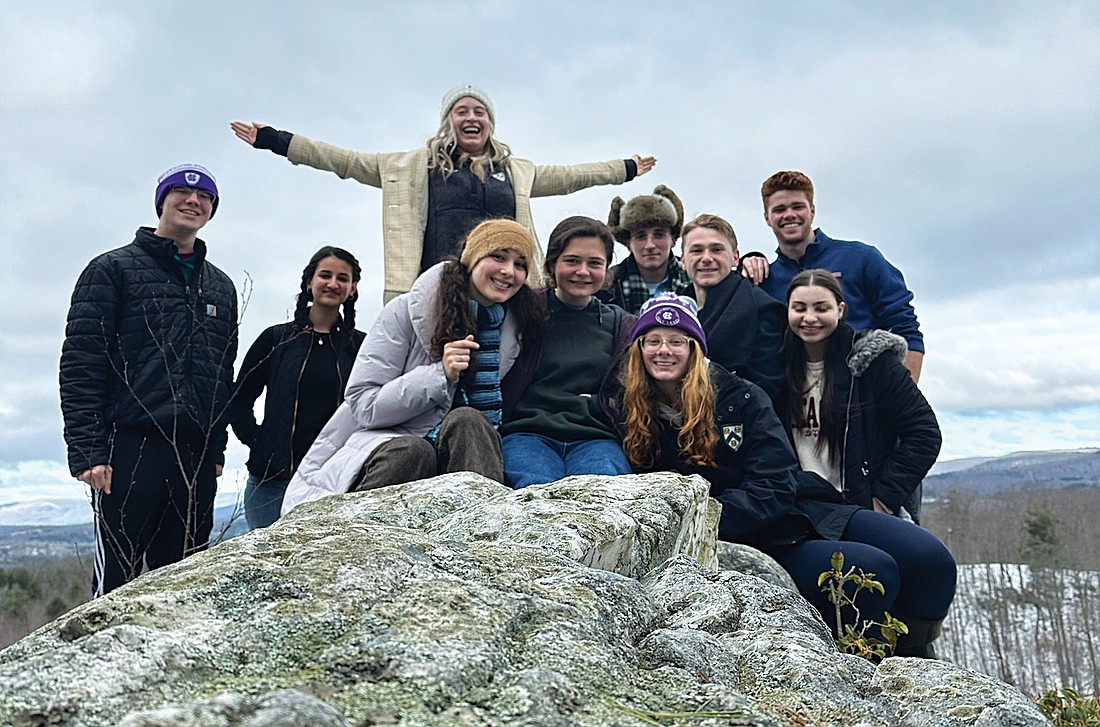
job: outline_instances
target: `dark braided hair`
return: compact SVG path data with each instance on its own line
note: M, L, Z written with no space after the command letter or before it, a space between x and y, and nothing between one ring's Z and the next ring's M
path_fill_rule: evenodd
M342 248L326 245L317 251L303 270L300 286L300 291L297 297L291 336L296 335L304 330L310 325L309 306L312 300L311 283L320 261L328 257L334 257L348 264L352 270L352 281L357 284L360 280L362 272L360 264L353 254ZM349 333L353 331L355 326L355 303L358 297L358 290L349 296L342 305L343 330ZM349 335L349 341L354 338Z

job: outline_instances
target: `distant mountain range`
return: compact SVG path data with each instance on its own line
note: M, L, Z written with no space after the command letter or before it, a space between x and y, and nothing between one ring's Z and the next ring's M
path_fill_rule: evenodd
M937 463L924 483L924 497L939 497L960 489L986 496L1018 491L1100 487L1100 449L1022 452L995 458L970 458ZM92 540L91 511L87 499L41 500L0 504L0 566L25 557L70 555L89 552ZM228 492L218 497L215 533L226 531L230 537L245 531L237 493Z
M21 563L31 558L51 558L75 556L91 559L94 536L91 522L80 522L73 524L0 525L0 567ZM243 515L235 504L215 509L215 522L212 539L217 542L237 536L248 530ZM76 501L85 509L90 512L88 502Z
M952 490L964 490L973 494L988 495L1049 489L1073 489L1100 486L1100 449L1033 452L1021 452L995 458L974 458L937 464L924 481L924 497L944 495Z

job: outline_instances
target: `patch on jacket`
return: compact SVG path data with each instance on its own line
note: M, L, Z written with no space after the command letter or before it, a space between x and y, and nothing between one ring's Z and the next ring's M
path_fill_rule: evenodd
M206 315L209 317L217 317L218 313L216 305L212 304L206 304Z
M743 424L736 424L734 425L722 425L722 432L723 438L728 447L737 452L743 441Z

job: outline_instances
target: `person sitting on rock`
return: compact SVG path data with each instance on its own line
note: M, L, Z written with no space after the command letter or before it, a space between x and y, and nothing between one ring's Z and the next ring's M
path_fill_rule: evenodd
M722 505L718 538L754 546L773 556L790 573L801 594L819 610L827 622L835 621L833 607L818 586L818 576L829 569L833 552L844 552L847 565L875 573L886 589L883 594L863 592L856 599L863 618L883 622L884 612L898 607L908 615L924 590L938 591L936 610L922 615L946 614L941 583L950 580L953 595L954 563L945 547L932 534L900 519L882 515L849 502L817 474L800 471L791 443L767 396L759 387L707 360L707 339L691 299L674 295L656 297L645 304L631 334L632 342L622 374L622 401L607 401L614 414L625 452L636 472L667 470L702 476L711 483L711 493ZM898 654L929 656L930 638L918 625L911 639L899 639ZM896 561L918 552L895 550L892 539L923 543L927 562Z
M794 444L801 466L828 481L845 501L859 508L843 524L843 540L856 541L845 546L846 563L857 560L865 571L877 573L893 603L890 612L910 626L911 655L928 655L955 593L956 564L946 546L930 532L913 523L909 515L917 510L920 482L937 459L942 436L934 413L904 364L908 349L904 337L879 329L857 333L846 321L847 308L840 282L828 269L810 269L794 275L787 290L788 326L784 347L785 386L776 408ZM814 589L824 548L809 544L782 551L776 557L808 591Z
M436 264L417 280L411 291L389 302L376 319L358 353L347 384L345 401L321 431L291 480L281 509L284 515L298 504L330 494L383 487L457 471L471 471L504 483L499 434L502 406L500 380L512 367L522 345L530 345L546 316L540 298L527 286L528 262L535 254L535 240L523 226L511 220L491 220L478 224L466 239L460 259Z
M567 476L586 474L614 475L630 473L630 466L624 455L607 412L601 408L599 392L605 387L618 385L618 368L627 347L629 332L636 318L619 307L601 302L595 294L603 288L614 245L609 228L600 221L578 215L561 221L550 234L544 271L552 286L544 292L549 311L549 324L544 335L526 345L518 361L503 382L505 421L501 428L506 483L515 489L555 481Z

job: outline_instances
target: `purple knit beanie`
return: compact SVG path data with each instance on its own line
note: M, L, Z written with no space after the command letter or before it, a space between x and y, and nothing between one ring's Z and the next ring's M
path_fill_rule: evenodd
M707 352L706 337L697 315L697 304L693 299L671 293L661 293L643 304L637 321L631 330L631 342L635 341L651 329L658 327L669 327L676 328L697 341L705 356Z
M208 169L196 164L181 164L168 170L159 178L155 194L155 207L158 218L161 216L164 200L171 186L182 186L205 190L214 196L211 213L211 219L218 208L219 196L215 179Z

